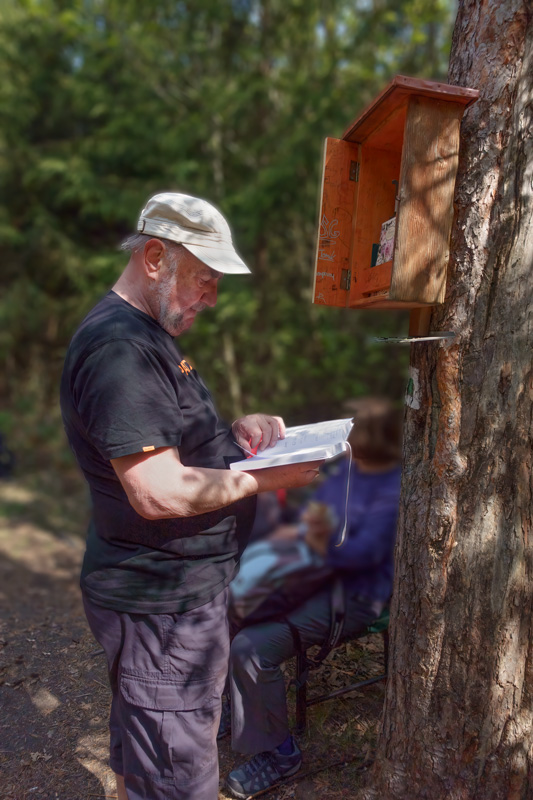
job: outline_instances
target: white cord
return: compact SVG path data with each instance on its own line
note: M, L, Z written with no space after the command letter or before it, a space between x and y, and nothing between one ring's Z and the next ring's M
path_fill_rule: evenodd
M350 481L352 462L352 450L349 442L346 442L346 447L349 454L349 463L347 479L345 504L344 521L340 541L334 546L339 547L344 543L346 535L348 524L348 508L350 485Z

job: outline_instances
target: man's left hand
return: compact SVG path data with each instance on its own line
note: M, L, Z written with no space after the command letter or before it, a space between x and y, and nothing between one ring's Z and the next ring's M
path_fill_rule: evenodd
M285 438L285 425L281 417L261 414L248 415L235 421L232 426L232 430L236 441L243 449L248 451L257 447L261 451L272 446L281 438Z

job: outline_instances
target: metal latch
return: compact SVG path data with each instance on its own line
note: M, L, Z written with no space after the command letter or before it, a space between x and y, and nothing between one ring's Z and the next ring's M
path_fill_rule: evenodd
M343 290L349 291L351 284L351 270L347 269L341 269L341 276L340 285Z
M350 164L349 181L359 182L359 173L360 165L358 161L351 160Z

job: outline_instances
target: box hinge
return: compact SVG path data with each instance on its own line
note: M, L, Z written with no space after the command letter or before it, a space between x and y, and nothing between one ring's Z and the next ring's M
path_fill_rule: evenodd
M359 180L359 173L360 165L358 161L351 160L350 165L349 180L356 182L360 181Z
M351 284L351 270L347 269L341 269L341 276L340 285L343 290L349 291Z

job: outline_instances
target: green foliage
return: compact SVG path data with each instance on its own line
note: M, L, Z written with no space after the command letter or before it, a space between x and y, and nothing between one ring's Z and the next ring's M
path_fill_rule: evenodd
M217 312L205 312L181 344L212 386L225 416L261 407L283 413L292 421L338 413L344 398L374 390L401 394L407 352L368 345L368 335L407 331L405 314L364 313L312 307L310 300L322 142L326 135L337 136L395 72L443 78L451 23L450 0L180 0L72 0L7 0L0 8L0 240L3 267L0 279L0 358L4 366L0 395L9 420L18 419L36 446L58 428L57 387L65 346L82 316L111 285L125 263L116 245L133 227L140 208L151 193L169 188L200 195L216 203L231 221L237 246L253 271L252 278L225 277Z

